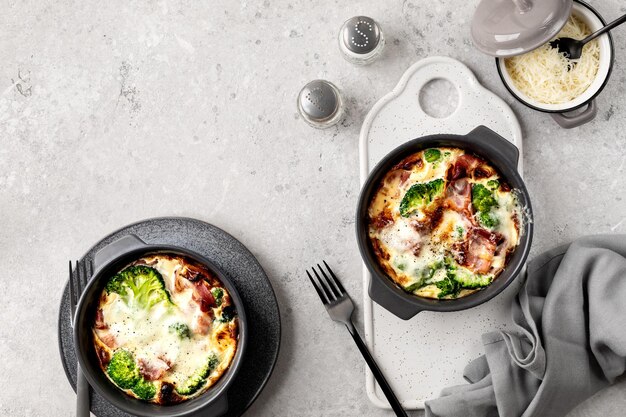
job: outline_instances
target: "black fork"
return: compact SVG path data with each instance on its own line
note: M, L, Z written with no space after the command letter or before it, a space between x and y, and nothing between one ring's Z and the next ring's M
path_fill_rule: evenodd
M332 320L342 323L347 327L355 342L395 413L398 416L407 417L406 413L403 409L401 405L367 347L358 333L352 321L352 316L354 309L354 305L350 297L339 280L325 261L322 261L328 273L317 263L317 269L313 266L312 271L315 276L315 279L307 269L307 274Z
M77 305L81 295L85 288L93 272L93 267L91 262L82 262L76 261L75 270L72 266L72 261L69 261L69 270L70 300L72 327L74 327L75 314ZM77 400L76 417L90 417L90 387L78 364L77 365Z

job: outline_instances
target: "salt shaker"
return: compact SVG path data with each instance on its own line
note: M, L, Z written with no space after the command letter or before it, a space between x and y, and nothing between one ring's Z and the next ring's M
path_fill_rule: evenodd
M385 40L380 26L371 18L363 16L355 16L344 23L339 32L338 38L340 50L344 58L348 61L356 65L369 65L380 57L384 48Z
M310 126L321 129L332 126L339 122L344 116L344 107L340 92L336 86L330 82L325 80L313 80L304 86L300 92L298 98L298 111L303 118Z

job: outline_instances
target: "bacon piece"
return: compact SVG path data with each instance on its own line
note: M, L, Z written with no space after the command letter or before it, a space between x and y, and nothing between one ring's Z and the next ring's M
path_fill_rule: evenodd
M201 267L193 264L188 263L184 265L184 266L180 272L180 275L184 278L188 279L190 281L194 282L208 277L208 271Z
M379 259L389 260L390 258L390 254L384 250L383 246L379 239L375 238L371 238L371 242L374 252Z
M402 173L400 175L400 179L399 184L402 185L409 179L411 174L410 171L402 171Z
M465 263L467 267L477 273L485 274L489 271L496 251L498 236L483 229L473 229L470 236L469 236Z
M198 303L202 312L208 312L212 307L216 307L216 303L215 299L210 290L207 283L203 280L194 282L194 291L192 295L192 299Z
M392 168L392 170L400 169L408 171L412 170L414 166L423 167L423 161L418 154L412 154L406 158L401 161Z
M471 217L469 209L471 201L471 187L466 178L462 178L453 181L449 184L446 190L446 199L444 204L451 209L461 213L466 213Z
M95 344L95 347L96 353L100 362L103 367L106 367L109 363L111 358L109 352L105 349L103 348L101 344Z
M501 234L497 232L492 232L482 228L474 228L474 233L478 234L497 246L498 245L503 242L504 238L505 237Z
M159 358L148 360L149 359L140 358L138 361L139 370L141 375L147 380L152 381L160 379L166 371L170 369L171 366L165 361Z
M422 244L420 243L416 243L412 245L411 250L414 255L414 256L419 257L421 252L422 246Z
M457 158L453 167L449 170L448 175L449 179L454 180L466 177L481 178L487 178L496 174L495 170L482 159L469 154L464 154Z
M106 333L102 335L99 335L100 340L107 346L113 350L116 346L116 341L115 337L111 334L110 333Z
M176 269L174 275L174 288L175 292L181 292L188 288L192 286L191 281L184 277L182 275L178 269Z
M457 242L452 245L452 252L455 259L459 265L467 265L467 254L468 244L467 240L462 242Z
M430 233L431 229L431 224L428 220L424 221L420 221L416 219L412 219L409 223L411 227L421 235L426 235Z
M99 308L96 312L94 326L97 329L101 330L108 329L108 325L104 322L103 310Z
M376 229L381 229L390 224L393 223L393 218L389 207L385 207L379 214L374 217L370 219L370 224Z
M492 176L496 173L490 166L486 164L482 164L474 169L472 175L475 179L488 178Z

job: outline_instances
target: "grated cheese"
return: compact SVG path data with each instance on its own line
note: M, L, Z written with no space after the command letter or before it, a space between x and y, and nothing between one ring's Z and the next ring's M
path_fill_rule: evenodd
M581 58L577 60L569 60L555 48L551 47L548 43L526 54L505 59L505 66L516 88L530 98L546 104L562 104L573 100L584 93L594 81L600 65L600 48L597 38L584 46ZM572 15L556 38L566 37L576 39L582 39L591 33L590 28L580 19Z

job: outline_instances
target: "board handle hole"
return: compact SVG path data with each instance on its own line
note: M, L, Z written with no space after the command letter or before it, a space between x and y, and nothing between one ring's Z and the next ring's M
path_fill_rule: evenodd
M440 78L435 78L426 83L421 89L419 93L419 104L424 113L434 118L445 118L450 116L459 107L459 94L457 88L448 80Z

